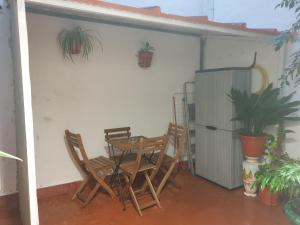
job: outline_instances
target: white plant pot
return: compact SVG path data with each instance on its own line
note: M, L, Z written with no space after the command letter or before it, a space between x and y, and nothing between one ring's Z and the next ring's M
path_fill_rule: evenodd
M253 185L256 179L255 178L255 174L259 169L259 165L263 165L261 161L256 162L250 161L245 160L244 162L243 160L243 170L242 175L244 186L245 189L244 194L249 197L256 197L257 195L257 186L255 185Z

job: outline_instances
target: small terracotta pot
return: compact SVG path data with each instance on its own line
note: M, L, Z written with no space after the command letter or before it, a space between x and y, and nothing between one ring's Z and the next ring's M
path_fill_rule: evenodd
M262 203L269 206L278 206L280 204L279 199L279 193L277 192L271 192L268 187L265 187L259 194L259 198Z
M140 67L145 68L150 67L151 65L153 54L153 52L141 51L139 51L138 56L138 63Z
M258 161L262 156L264 154L265 148L266 137L264 136L248 136L240 135L240 138L242 146L243 153L245 157L248 161Z

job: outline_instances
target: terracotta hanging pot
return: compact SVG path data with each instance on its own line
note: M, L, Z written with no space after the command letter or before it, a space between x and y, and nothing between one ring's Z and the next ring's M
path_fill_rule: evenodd
M251 162L256 162L263 156L265 149L266 137L264 136L250 136L240 135L240 138L242 146L243 153L247 161Z
M259 194L259 198L262 203L269 206L278 206L280 204L279 199L279 193L277 192L271 192L268 187L265 187Z
M153 52L147 51L142 51L142 50L138 52L138 63L140 67L145 68L150 67L151 65L153 54Z
M70 47L70 50L71 54L80 54L81 52L82 43L80 42L73 41Z

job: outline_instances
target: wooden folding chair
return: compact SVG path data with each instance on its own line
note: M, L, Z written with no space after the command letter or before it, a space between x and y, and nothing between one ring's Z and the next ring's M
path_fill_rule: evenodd
M107 158L102 156L92 159L88 159L86 152L84 148L80 134L76 134L72 133L68 130L65 130L65 134L66 140L70 150L72 156L75 162L80 168L85 175L85 177L80 186L73 196L72 199L78 198L85 207L92 199L96 194L101 186L113 199L116 196L114 192L106 182L105 179L108 176L112 174L114 163L113 161ZM94 182L95 184L94 188L91 191L86 198L81 195L85 189L90 182Z
M156 205L161 208L159 200L155 192L155 190L151 182L151 178L150 177L153 171L161 164L164 152L165 147L167 142L167 136L160 136L162 137L150 138L141 138L138 144L138 148L137 153L136 160L127 162L121 165L121 169L127 185L124 190L127 192L128 191L138 212L141 217L142 215L142 210L149 207ZM149 188L151 194L154 200L145 204L141 206L140 205L137 198L137 194L141 193L141 189L134 189L133 185L135 181L138 174L142 174L146 180L146 184ZM150 161L144 157L148 154L152 154L154 152L158 152L159 156L155 164Z
M110 142L116 140L120 139L129 138L131 137L130 127L122 127L118 128L104 129L105 136L105 140L107 143L108 151L110 159L116 160L117 159L123 154L116 149L113 149Z
M159 172L163 174L163 177L158 186L156 189L156 193L158 197L168 181L172 182L176 187L180 187L178 186L175 180L176 172L176 168L178 168L178 166L181 156L181 154L185 145L185 139L186 135L184 127L180 126L170 123L168 129L167 138L168 136L168 146L170 146L174 148L173 156L170 156L166 154L164 155L163 160L160 167ZM155 157L154 161L158 159L158 155L153 156Z

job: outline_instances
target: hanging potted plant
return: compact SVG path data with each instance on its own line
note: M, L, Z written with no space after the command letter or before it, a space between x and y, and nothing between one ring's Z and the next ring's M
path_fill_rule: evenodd
M145 42L147 43L144 43L141 49L139 50L138 55L138 63L140 67L145 68L150 67L151 65L152 60L154 51L155 50L153 46L151 46L149 42Z
M68 59L74 62L73 60L73 56L76 55L81 55L82 57L83 58L88 59L89 56L93 51L96 44L99 44L102 52L103 49L102 44L100 40L97 36L93 35L88 31L83 29L79 26L75 26L71 29L63 29L58 35L58 39L59 45L62 50L63 55L65 59Z
M280 124L285 120L300 120L300 117L292 117L291 114L298 111L298 106L300 105L300 101L291 101L294 93L284 97L280 97L280 88L273 88L272 83L259 95L255 93L250 94L236 89L232 89L229 95L235 108L235 115L232 121L237 121L241 122L242 129L241 127L240 137L243 153L245 157L248 161L257 161L264 153L266 140L266 136L263 130L268 126Z

